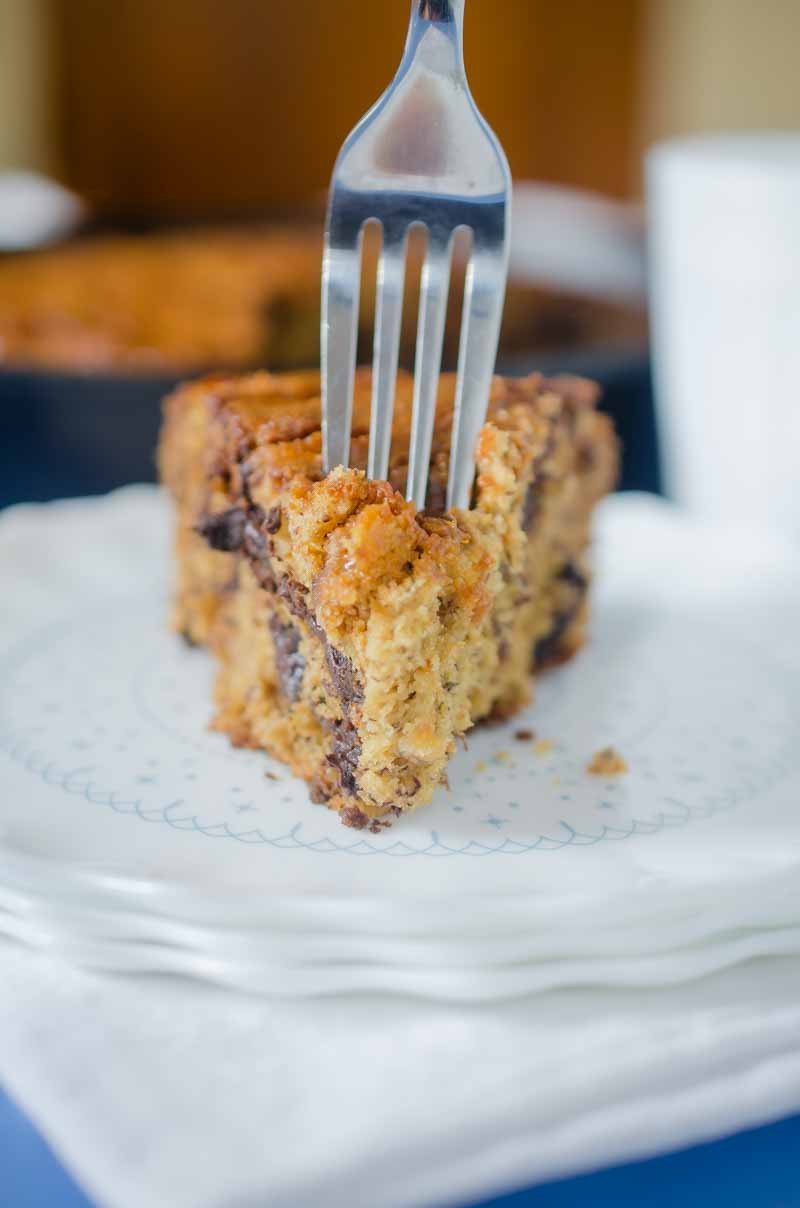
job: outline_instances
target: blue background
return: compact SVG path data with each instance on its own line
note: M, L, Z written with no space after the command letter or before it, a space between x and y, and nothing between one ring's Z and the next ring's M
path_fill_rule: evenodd
M639 1205L661 1208L678 1204L731 1208L800 1208L800 1115L779 1123L670 1155L544 1185L483 1202L480 1208L564 1208ZM7 1208L95 1208L57 1162L55 1156L21 1111L0 1090L0 1202Z

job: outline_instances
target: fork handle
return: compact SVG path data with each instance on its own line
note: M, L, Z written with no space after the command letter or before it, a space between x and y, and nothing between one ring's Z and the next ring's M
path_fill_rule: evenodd
M432 25L440 26L454 47L458 66L463 73L463 25L465 0L412 0L411 11L405 58L413 58L425 32Z

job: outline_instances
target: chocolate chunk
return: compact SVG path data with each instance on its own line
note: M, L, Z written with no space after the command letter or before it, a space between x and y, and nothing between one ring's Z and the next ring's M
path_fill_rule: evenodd
M188 648L195 648L199 646L199 644L191 635L187 630L180 630L179 635L184 644Z
M538 483L534 480L529 485L526 492L523 504L521 516L521 523L522 527L525 532L530 532L539 511L540 505L537 488Z
M496 616L492 618L492 631L497 647L498 658L501 663L506 662L510 654L510 644L506 635Z
M349 721L344 719L328 723L327 727L332 734L332 751L326 758L328 763L338 771L342 790L353 794L358 790L355 775L361 752L361 746L357 730Z
M391 826L391 819L370 818L366 813L357 806L349 806L340 811L340 818L344 825L359 830L368 829L371 834L378 834Z
M342 704L346 709L353 703L361 703L364 698L363 688L350 659L335 647L326 644L326 662L331 678L333 686Z
M265 514L262 508L257 505L252 505L247 511L243 544L245 551L249 554L260 554L267 550L267 540L263 533Z
M445 515L446 509L446 482L437 477L431 477L428 483L426 501L426 505L424 511L426 515L437 516Z
M523 503L520 521L524 531L530 532L536 522L541 506L541 500L543 489L549 477L545 467L555 448L557 428L553 425L541 450L534 458L532 468L532 479L527 489Z
M574 560L568 560L558 573L557 579L573 588L573 597L570 605L555 614L550 631L535 643L532 655L532 669L536 669L558 661L561 657L560 644L562 637L579 612L588 589L588 579Z
M252 504L252 498L250 486L250 480L252 472L252 467L247 460L241 462L239 467L242 492L248 503Z
M577 609L571 609L564 612L557 614L548 634L534 642L532 661L532 669L539 669L551 663L558 661L560 640L574 616Z
M265 590L274 591L276 586L274 573L271 562L267 540L262 530L264 522L264 514L261 508L254 506L248 512L243 535L243 549L249 559L251 567L260 586Z
M348 806L340 811L340 817L342 822L345 826L360 830L367 828L370 822L369 818L358 806Z
M247 518L244 509L236 506L220 513L208 514L201 518L196 527L196 531L205 538L212 549L223 552L234 552L240 550L242 546Z
M562 581L568 583L573 586L581 593L585 592L588 586L588 582L585 575L574 561L570 560L562 567L558 574L558 578Z
M592 444L586 444L579 447L576 456L576 468L579 474L588 474L594 469L597 463L597 454L595 448Z
M308 620L311 614L307 603L308 591L304 585L288 576L282 576L277 585L277 594L285 600L291 612L300 619Z
M282 622L279 616L273 612L269 618L269 626L273 641L275 652L276 669L283 694L291 702L296 701L300 694L305 666L305 659L299 651L300 636L295 626Z
M331 789L322 777L318 775L314 775L309 782L309 795L312 802L316 804L323 804L327 803L332 795Z
M280 528L282 519L280 506L276 505L269 508L264 516L264 527L267 533L271 535L275 534Z

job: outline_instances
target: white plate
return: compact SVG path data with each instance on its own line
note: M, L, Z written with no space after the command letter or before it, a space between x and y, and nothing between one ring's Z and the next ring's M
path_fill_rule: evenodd
M327 933L274 926L251 928L209 926L123 909L109 909L104 905L82 905L0 886L0 914L69 939L164 945L200 953L270 965L304 965L342 962L424 967L452 966L490 968L526 962L570 962L583 958L650 957L700 945L724 944L744 933L779 934L800 924L796 891L793 896L795 911L787 914L785 899L776 910L776 899L750 903L746 927L731 923L730 908L677 913L668 919L607 925L602 921L588 929L585 924L579 929L537 930L536 926L483 936L429 935L382 936L344 931Z
M533 708L501 729L478 729L450 767L451 792L441 791L432 805L377 836L346 830L333 814L309 802L305 787L258 753L233 751L222 736L207 733L212 667L204 651L187 651L166 629L168 507L156 489L132 488L106 498L13 509L0 521L0 564L15 587L2 598L0 668L0 880L43 895L88 895L92 902L211 923L293 925L381 934L490 934L517 925L544 929L592 919L640 920L725 900L747 922L747 895L790 881L800 861L800 749L800 664L773 641L800 604L799 563L782 547L698 530L665 505L630 497L611 500L603 514L596 615L591 645L574 663L543 681ZM615 744L631 764L628 776L606 780L588 776L584 767L596 748ZM514 740L514 731L530 726L554 745L547 751Z
M0 907L0 934L79 966L101 971L134 974L170 974L208 981L251 993L295 997L374 992L401 994L450 1001L490 1001L579 986L636 987L673 985L689 981L758 957L800 955L800 927L740 930L709 937L705 943L645 954L622 954L498 961L494 952L485 961L467 945L467 960L450 952L426 953L423 961L364 960L360 952L351 952L349 958L319 953L307 960L276 951L274 945L224 943L196 946L135 937L95 935L75 927L74 919L11 912Z

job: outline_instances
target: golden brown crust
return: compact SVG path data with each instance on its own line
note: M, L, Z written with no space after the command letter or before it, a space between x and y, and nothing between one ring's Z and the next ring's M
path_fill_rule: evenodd
M310 218L303 224L258 228L203 228L192 231L83 239L60 247L0 259L0 364L72 371L178 372L223 366L230 370L265 364L277 369L314 363L319 353L321 223ZM643 347L647 336L644 312L635 306L562 293L512 278L507 287L501 338L503 355L538 350ZM411 234L401 341L401 362L413 364L419 291L419 273L425 242ZM365 238L360 340L367 349L375 308L375 276L379 241ZM453 365L457 360L462 294L458 287L450 290L444 340L444 364ZM455 261L463 273L464 248L456 247Z
M0 264L0 363L70 370L183 371L217 365L244 366L267 362L277 367L310 361L318 344L318 308L320 277L320 234L315 228L277 229L257 231L201 230L189 233L99 238L8 259Z
M581 644L586 618L588 528L593 504L614 484L617 448L608 420L596 411L597 387L578 379L494 379L487 422L478 441L474 506L468 511L442 512L454 389L452 376L441 379L427 511L420 512L403 498L413 382L402 373L398 381L389 482L372 482L364 476L371 381L368 371L358 371L354 404L353 468L323 476L321 465L319 374L256 374L237 379L210 378L183 387L167 400L161 448L162 475L179 503L176 625L193 640L210 644L220 659L217 725L239 743L263 747L289 763L351 826L425 804L442 778L457 737L482 717L509 716L530 697L529 667L565 658Z

